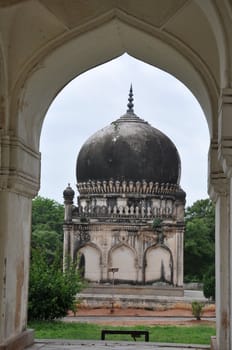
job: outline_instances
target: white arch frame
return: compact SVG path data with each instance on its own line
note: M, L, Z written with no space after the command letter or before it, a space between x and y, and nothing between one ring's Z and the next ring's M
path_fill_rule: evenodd
M20 76L13 92L13 103L11 127L16 126L16 132L29 146L38 151L41 128L46 112L54 98L65 85L80 74L91 68L117 57L126 52L130 55L145 62L164 70L175 76L187 86L198 100L205 113L211 137L217 134L217 124L212 121L216 118L215 111L215 103L219 94L216 82L208 68L191 49L176 39L164 34L161 35L158 31L144 23L138 25L135 20L121 11L116 11L116 15L111 13L106 14L104 19L100 18L103 25L99 26L99 17L93 21L91 30L81 35L77 32L71 34L60 42L55 43L50 47L39 53L28 65ZM108 41L100 40L104 36L109 37ZM85 43L98 43L96 45L89 46ZM121 37L117 34L120 27ZM19 103L15 103L19 95Z

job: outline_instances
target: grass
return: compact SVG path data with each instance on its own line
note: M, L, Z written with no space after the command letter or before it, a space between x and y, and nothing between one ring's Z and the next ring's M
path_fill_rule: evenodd
M193 344L204 344L208 345L210 342L210 337L216 334L215 326L202 325L194 326L145 326L117 327L83 323L67 323L58 321L49 322L45 321L43 322L30 322L28 327L35 329L35 337L38 339L71 339L100 340L102 329L121 329L148 330L150 335L150 342L157 342L180 343ZM130 335L107 335L106 340L126 340L133 341ZM137 338L138 341L143 341L145 337Z

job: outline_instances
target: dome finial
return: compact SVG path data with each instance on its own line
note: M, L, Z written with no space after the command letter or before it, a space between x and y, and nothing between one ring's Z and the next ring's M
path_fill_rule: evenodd
M131 83L129 94L128 101L129 101L127 105L128 109L127 108L127 113L134 113L134 111L133 106L134 108L133 99L134 101L133 96L133 90L132 85Z

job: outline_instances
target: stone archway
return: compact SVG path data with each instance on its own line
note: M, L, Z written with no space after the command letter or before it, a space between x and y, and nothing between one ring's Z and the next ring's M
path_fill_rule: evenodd
M146 251L144 257L145 261L144 274L144 279L145 283L152 283L161 282L173 284L173 260L172 255L168 248L160 245L150 246Z
M49 105L57 94L70 80L89 69L127 52L132 56L165 70L174 75L188 86L200 103L205 113L211 136L211 146L209 156L209 191L216 203L217 316L217 337L219 349L228 350L232 347L232 336L230 325L232 319L231 272L232 261L230 255L232 241L230 237L232 223L231 216L231 158L232 132L231 111L232 102L230 53L232 49L229 39L231 30L231 4L225 0L218 5L218 1L205 2L197 1L148 2L142 8L139 1L121 3L116 1L102 2L102 6L92 5L83 9L77 8L86 4L73 3L64 13L58 5L52 8L52 2L25 0L17 1L6 0L0 5L2 52L1 63L0 90L4 97L1 103L0 144L0 282L0 349L13 344L21 344L21 348L33 339L25 333L26 317L31 211L31 198L36 195L39 187L40 166L39 142L42 123Z
M101 262L102 258L100 249L96 246L93 244L88 244L88 243L84 245L75 253L76 257L79 254L83 255L84 259L82 258L82 262L84 260L84 278L90 281L97 282L98 282L102 279Z
M118 268L118 271L116 275L115 274L115 279L120 281L120 283L130 283L133 281L137 280L138 276L137 275L137 255L133 248L128 245L124 243L120 243L119 245L113 246L109 252L108 258L110 267L114 267Z

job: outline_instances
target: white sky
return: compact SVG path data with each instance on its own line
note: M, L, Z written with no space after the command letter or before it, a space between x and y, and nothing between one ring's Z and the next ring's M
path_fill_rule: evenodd
M74 190L76 189L76 180L75 176L76 160L79 150L88 137L103 127L109 124L126 112L128 95L130 84L133 83L134 101L134 109L136 114L167 135L175 144L180 155L182 167L181 185L187 194L187 206L199 199L207 198L207 157L209 145L209 134L205 117L198 102L189 90L179 81L169 74L124 54L120 57L84 73L69 83L54 100L47 113L42 131L40 149L42 154L41 187L39 195L56 200L61 203L63 202L63 191L69 181Z

